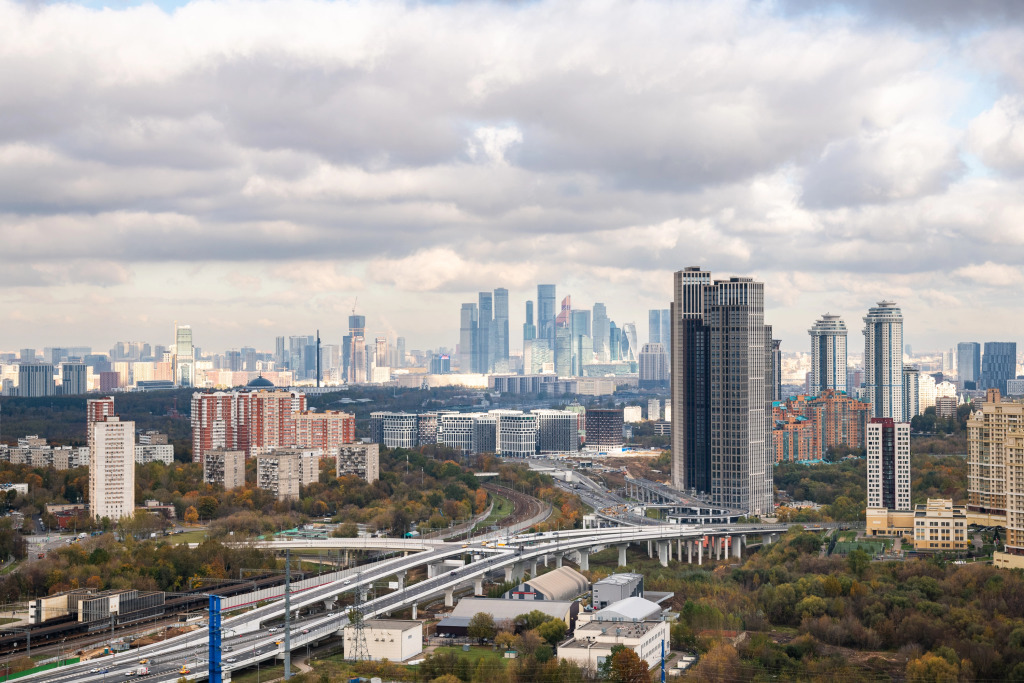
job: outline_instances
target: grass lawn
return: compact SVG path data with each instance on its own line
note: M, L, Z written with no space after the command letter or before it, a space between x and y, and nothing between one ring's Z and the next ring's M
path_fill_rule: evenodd
M200 543L206 539L208 531L204 529L198 529L194 530L190 530L180 534L176 534L166 537L166 539L175 544L188 543Z
M282 663L271 665L261 665L257 672L257 667L251 667L238 671L232 671L231 678L233 682L242 683L257 683L257 681L267 681L284 677L284 665ZM293 668L293 674L297 673L297 669Z
M480 659L496 660L504 665L505 661L502 650L493 650L490 645L484 646L471 646L468 652L463 652L461 644L460 646L441 646L436 648L435 653L448 653L467 658L475 665Z
M506 517L512 513L514 507L510 500L500 495L491 493L494 497L494 505L490 515L484 520L476 525L475 530L488 527Z
M857 536L857 531L841 531L837 533L837 542L851 542L856 540Z
M4 618L0 618L0 625L19 621L20 620L16 618L12 618L2 617Z

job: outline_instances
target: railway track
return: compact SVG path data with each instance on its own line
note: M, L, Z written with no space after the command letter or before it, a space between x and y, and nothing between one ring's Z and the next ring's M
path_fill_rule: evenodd
M511 514L497 522L498 528L507 528L531 518L541 513L546 507L542 501L532 496L503 486L487 483L482 486L489 491L507 498L513 503L513 510Z

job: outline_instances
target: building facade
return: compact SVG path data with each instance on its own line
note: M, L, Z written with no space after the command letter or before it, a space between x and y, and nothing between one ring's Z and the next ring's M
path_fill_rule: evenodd
M957 346L957 376L962 388L975 389L981 378L981 345L976 342L959 342Z
M354 443L340 446L335 452L336 462L336 476L357 476L371 484L379 478L379 444L372 444Z
M221 484L225 490L229 490L244 486L245 482L245 469L246 455L244 451L237 450L213 449L208 451L203 461L204 475L204 483Z
M496 416L496 435L495 454L505 457L530 457L536 453L538 429L538 420L536 415L510 410L499 410L491 412Z
M623 409L605 409L591 408L586 411L586 443L587 447L606 448L617 447L622 445L624 441L623 434Z
M984 354L982 358L982 375L981 380L983 389L998 389L1003 396L1007 394L1007 380L1015 378L1016 374L1016 342L986 342L984 346Z
M865 399L872 409L872 417L887 418L897 421L903 420L903 317L900 309L892 301L881 301L874 307L870 308L864 319L865 350L864 354L865 376L864 381Z
M713 503L755 514L767 514L774 510L771 462L771 407L768 387L772 381L772 327L764 325L764 285L747 278L711 281L711 274L696 267L675 272L674 297L670 316L673 323L672 354L672 485L679 490L694 490L709 496Z
M639 355L639 388L646 389L668 388L670 376L669 369L669 357L662 343L648 343L643 346Z
M867 504L869 508L884 508L896 510L909 510L911 502L910 497L910 424L886 418L872 418L867 427L866 441L868 486L867 487Z
M313 483L318 480L321 451L314 449L292 449L288 448L264 452L255 456L257 460L257 487L270 492L279 500L298 500L300 496L300 487Z
M811 378L809 393L816 396L827 390L845 392L847 375L847 330L844 322L840 316L825 313L808 332L811 338Z
M135 423L131 421L122 421L115 415L88 423L89 469L89 500L91 516L97 519L107 518L114 521L133 515L135 506L135 455L134 451Z

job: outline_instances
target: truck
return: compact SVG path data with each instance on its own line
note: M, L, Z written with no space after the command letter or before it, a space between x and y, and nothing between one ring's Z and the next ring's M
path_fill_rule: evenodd
M86 532L82 532L78 534L78 538L83 539L88 537L90 535Z
M148 666L141 666L136 669L136 674L140 676L144 676L148 674L149 670Z

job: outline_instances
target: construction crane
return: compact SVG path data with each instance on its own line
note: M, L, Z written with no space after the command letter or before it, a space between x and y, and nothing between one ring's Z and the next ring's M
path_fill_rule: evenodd
M358 297L357 295L354 299L352 307L352 315L355 315L357 303L358 301Z

